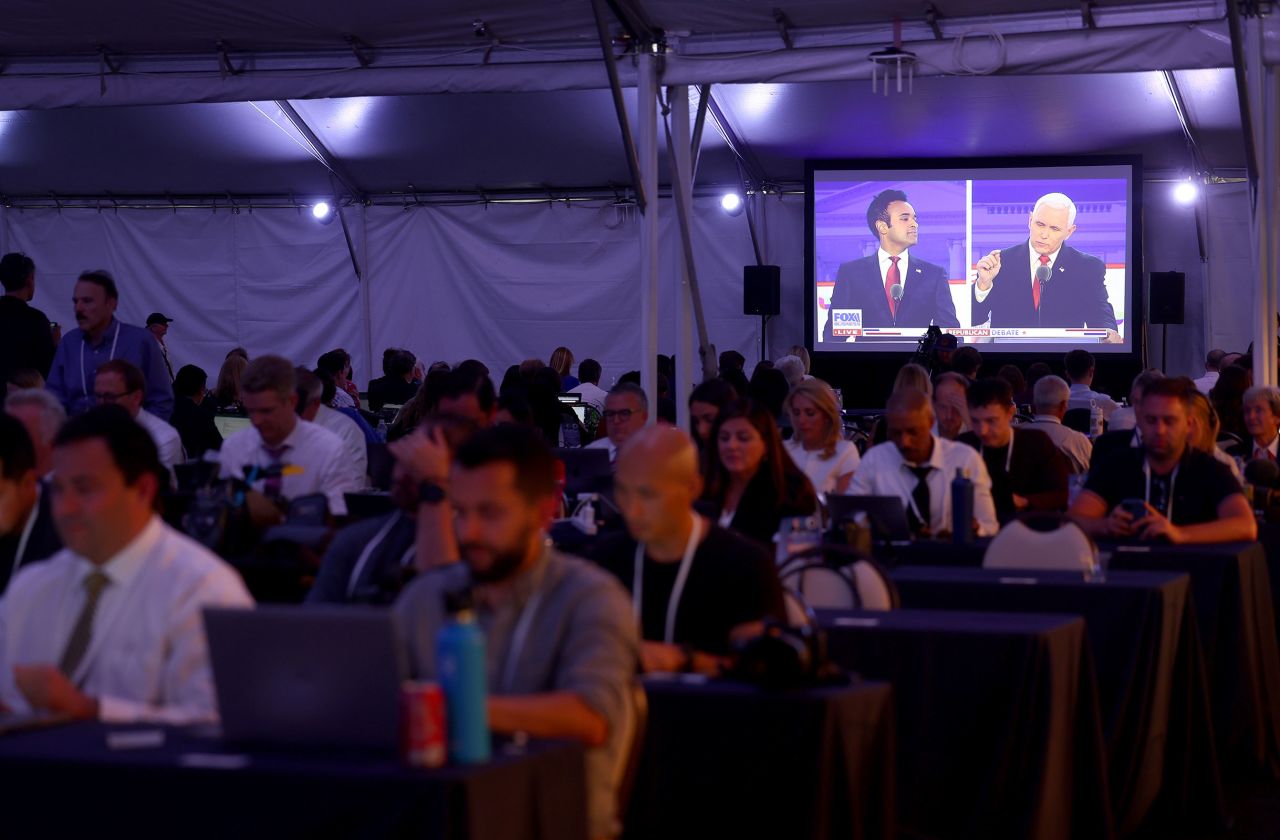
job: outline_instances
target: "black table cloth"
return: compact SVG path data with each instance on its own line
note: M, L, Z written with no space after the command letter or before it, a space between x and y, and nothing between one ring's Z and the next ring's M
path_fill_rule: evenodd
M899 823L905 836L936 838L1032 838L1043 840L1112 837L1113 828L1096 684L1083 621L1073 616L903 610L884 613L864 611L818 611L819 624L827 631L831 659L870 678L892 682L898 737Z
M626 837L647 840L690 838L853 840L896 837L893 708L889 685L865 682L852 686L776 691L720 681L693 683L674 679L645 682L649 705L648 727L626 827Z
M109 749L107 733L158 729L85 723L0 737L0 787L3 791L4 837L151 837L212 838L425 837L455 840L583 840L587 835L584 752L578 744L532 741L516 751L496 743L493 761L483 766L426 770L403 767L395 758L359 753L256 749L247 753L189 729L163 728L164 742L159 748Z
M905 607L1013 612L1072 613L1082 615L1096 668L1104 735L1106 739L1113 808L1119 833L1128 834L1140 825L1164 789L1162 819L1182 821L1190 819L1207 829L1223 827L1225 813L1212 729L1202 654L1189 594L1189 576L1173 572L1112 572L1105 583L1085 583L1080 572L1028 572L938 567L902 567L891 573Z
M1280 775L1280 656L1266 556L1260 543L1236 543L1193 545L1119 545L1103 543L1100 549L1111 552L1110 569L1187 572L1191 578L1191 591L1208 674L1218 751L1224 773L1234 769L1261 770ZM980 567L984 545L959 546L942 542L922 542L898 548L892 561L898 566L918 565Z
M1111 569L1184 571L1189 574L1209 679L1216 737L1225 771L1240 769L1268 770L1273 775L1280 774L1280 664L1271 591L1265 553L1259 542L1184 546L1112 546Z

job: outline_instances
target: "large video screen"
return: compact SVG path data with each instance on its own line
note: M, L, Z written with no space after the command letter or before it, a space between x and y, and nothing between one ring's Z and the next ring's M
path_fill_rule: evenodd
M1134 349L1137 234L1133 187L1141 174L1136 160L1075 165L959 167L947 160L940 167L869 168L817 163L809 164L809 282L806 290L811 350L827 352L897 351L916 343L932 324L984 352L1056 353L1082 346L1095 353L1131 353Z

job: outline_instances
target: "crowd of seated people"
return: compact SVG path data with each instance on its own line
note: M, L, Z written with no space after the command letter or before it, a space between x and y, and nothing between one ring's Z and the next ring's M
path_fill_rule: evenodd
M1215 350L1200 381L1145 370L1133 380L1126 407L1094 389L1094 361L1081 350L1067 354L1060 369L1006 367L990 378L975 347L956 347L936 375L914 363L902 367L886 400L847 397L882 415L866 451L850 439L838 391L810 373L808 354L797 347L746 377L741 353L723 352L719 376L681 387L672 358L662 360L664 388L642 389L628 373L605 380L601 363L562 348L511 366L497 389L487 367L474 359L423 367L410 351L389 347L365 397L352 381L351 356L339 348L323 354L312 369L273 353L228 352L211 392L206 371L188 364L160 383L155 338L114 318L120 290L106 272L86 272L75 286L78 329L61 339L48 386L9 389L0 428L0 708L115 721L195 722L217 717L200 608L254 604L237 567L161 514L184 465L207 461L247 509L275 512L264 524L281 523L300 499L323 498L329 538L309 572L306 604L389 604L404 625L404 655L417 679L438 676L433 640L444 621L443 593L469 585L488 644L489 722L494 732L579 740L586 745L592 837L615 836L619 828L611 792L637 672L721 673L739 643L786 614L775 558L775 537L794 517L821 521L835 495L896 497L916 538L945 539L953 527L952 479L965 476L972 484L974 532L984 538L1025 514L1059 514L1098 539L1218 542L1255 539L1257 520L1241 488L1241 462L1278 459L1280 389L1252 386L1247 367ZM616 522L575 557L551 545L547 535L566 512L558 447L603 450ZM1111 403L1112 430L1095 439L1063 423L1071 406ZM375 484L373 455L390 456L384 508L361 519L347 505ZM677 394L687 401L690 433L670 423ZM241 415L241 428L223 437L214 421L227 412ZM584 423L574 403L592 406L598 422ZM374 429L390 417L386 444Z

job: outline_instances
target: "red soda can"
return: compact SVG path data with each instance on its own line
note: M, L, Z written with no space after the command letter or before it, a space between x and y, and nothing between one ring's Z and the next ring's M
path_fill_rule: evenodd
M415 767L438 768L446 764L446 747L447 739L444 695L439 684L431 682L406 681L401 686L400 707L401 755L406 764Z

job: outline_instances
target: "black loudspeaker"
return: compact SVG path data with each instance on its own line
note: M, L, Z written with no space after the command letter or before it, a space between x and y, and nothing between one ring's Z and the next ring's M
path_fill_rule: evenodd
M753 265L744 267L744 281L743 285L744 301L744 315L775 316L780 313L780 267L775 265Z
M1182 325L1185 321L1185 274L1181 272L1152 272L1149 276L1149 324Z

